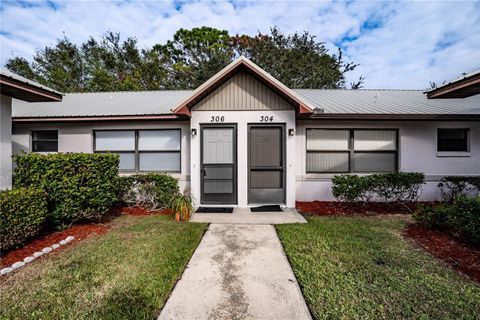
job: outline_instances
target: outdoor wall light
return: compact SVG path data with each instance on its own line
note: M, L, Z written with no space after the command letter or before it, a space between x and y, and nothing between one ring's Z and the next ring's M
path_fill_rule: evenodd
M288 132L289 136L294 136L295 132L296 131L292 128L288 129Z
M191 132L192 136L196 136L197 134L197 130L198 129L195 128L191 129Z

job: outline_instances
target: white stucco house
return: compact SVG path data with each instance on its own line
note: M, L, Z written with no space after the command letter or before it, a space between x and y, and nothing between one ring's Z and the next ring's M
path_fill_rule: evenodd
M5 70L0 70L0 160L0 190L9 189L12 184L12 124L11 120L12 114L12 101L19 100L27 103L40 102L57 102L62 100L62 94L54 90Z
M422 191L421 199L428 200L440 198L436 184L444 175L480 175L480 72L475 73L427 93L413 90L338 90L290 89L246 58L240 57L194 91L113 92L66 94L61 103L43 102L34 105L16 100L13 104L13 152L114 152L120 155L120 169L122 173L167 172L178 178L182 189L190 189L198 205L206 206L225 205L243 207L261 204L279 204L294 208L296 200L331 200L331 177L336 174L350 173L364 174L391 171L419 171L425 173L427 182Z

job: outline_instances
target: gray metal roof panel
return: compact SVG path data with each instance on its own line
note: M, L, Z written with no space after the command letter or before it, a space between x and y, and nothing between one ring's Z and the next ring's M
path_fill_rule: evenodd
M426 95L420 90L375 90L371 89L349 90L331 89L327 90L313 89L295 89L292 91L312 106L316 108L324 109L324 113L345 114L432 114L446 115L451 114L476 115L480 114L480 95L473 96L461 99L427 99ZM116 92L82 93L65 94L62 102L46 102L33 104L17 100L13 104L13 117L19 118L42 117L73 117L98 116L170 115L172 110L191 95L193 91L165 91Z
M166 90L164 91L115 92L81 93L73 93L65 95L62 102L58 103L36 103L34 108L31 104L17 100L13 103L12 117L72 117L95 116L116 116L139 115L160 115L171 114L171 109L177 106L177 104L191 94L191 91L180 91Z
M420 90L340 90L296 89L294 91L316 108L324 109L324 113L368 114L480 114L480 95L472 96L467 98L449 99L427 99L426 95Z

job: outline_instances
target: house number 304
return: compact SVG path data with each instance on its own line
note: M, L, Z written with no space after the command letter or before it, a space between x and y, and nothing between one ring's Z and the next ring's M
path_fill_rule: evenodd
M273 122L273 116L261 116L260 118L260 122Z
M211 118L210 122L216 122L216 123L220 122L224 122L225 119L224 116L211 116Z

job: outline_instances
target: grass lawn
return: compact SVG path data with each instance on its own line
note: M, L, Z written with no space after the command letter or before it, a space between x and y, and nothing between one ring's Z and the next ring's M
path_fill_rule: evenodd
M206 224L177 223L165 216L138 217L121 216L113 222L114 230L104 235L90 239L64 250L45 259L40 259L27 266L5 279L0 279L0 319L15 319L152 319L158 315L174 285L198 244L206 228Z
M407 319L480 319L480 285L458 274L415 247L400 235L409 217L404 216L386 216L384 217L312 217L309 224L301 225L283 225L277 226L278 233L313 316L318 319Z

